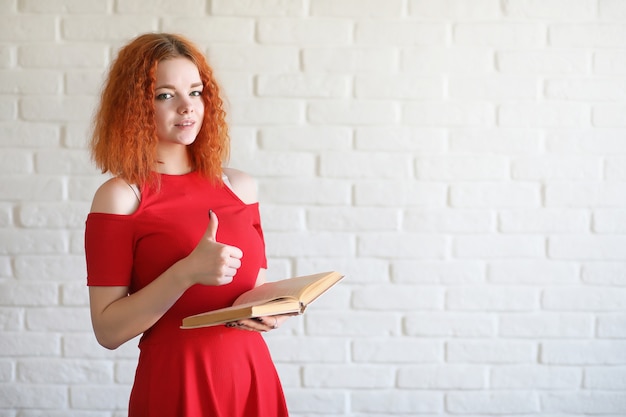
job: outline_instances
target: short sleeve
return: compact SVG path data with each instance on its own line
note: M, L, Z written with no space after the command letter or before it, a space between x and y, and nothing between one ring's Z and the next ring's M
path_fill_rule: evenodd
M100 213L90 213L87 218L85 233L85 250L87 273L87 286L130 286L131 282L133 265L134 237L132 223L128 216Z

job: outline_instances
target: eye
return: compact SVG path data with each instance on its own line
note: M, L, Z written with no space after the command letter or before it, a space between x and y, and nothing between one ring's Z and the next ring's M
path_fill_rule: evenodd
M197 91L192 91L190 94L190 96L196 97L200 97L202 95L202 91L195 90Z
M173 97L173 95L169 93L160 93L162 94L158 94L156 97L157 100L165 100L169 99Z

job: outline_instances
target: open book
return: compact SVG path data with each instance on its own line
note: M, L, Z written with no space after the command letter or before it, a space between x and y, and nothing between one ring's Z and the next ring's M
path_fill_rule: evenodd
M311 275L295 277L273 282L268 282L242 294L236 299L232 306L195 315L184 318L181 328L185 329L218 325L243 319L284 314L303 314L308 305L342 279L343 275L334 271Z

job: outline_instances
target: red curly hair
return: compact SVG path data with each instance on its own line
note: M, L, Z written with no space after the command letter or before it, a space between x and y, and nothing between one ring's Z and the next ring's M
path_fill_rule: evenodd
M219 88L213 76L213 72L202 53L187 39L179 35L163 33L152 33L139 36L121 49L111 67L101 95L100 105L94 117L94 129L90 144L92 157L96 165L104 173L108 172L133 184L143 185L156 180L157 148L158 141L155 120L155 77L157 64L161 61L177 57L187 57L197 66L203 86L202 97L205 109L201 128L194 142L187 148L192 166L203 176L213 179L221 178L222 164L229 155L229 136Z

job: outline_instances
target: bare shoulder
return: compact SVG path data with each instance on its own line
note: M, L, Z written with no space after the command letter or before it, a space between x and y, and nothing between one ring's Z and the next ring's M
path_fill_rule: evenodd
M101 185L96 192L93 199L90 212L94 212L126 215L134 213L137 209L139 205L139 200L135 190L125 181L120 178L112 178Z
M246 204L252 204L258 201L257 181L252 176L242 171L232 168L224 168L223 171L230 183L235 194Z

